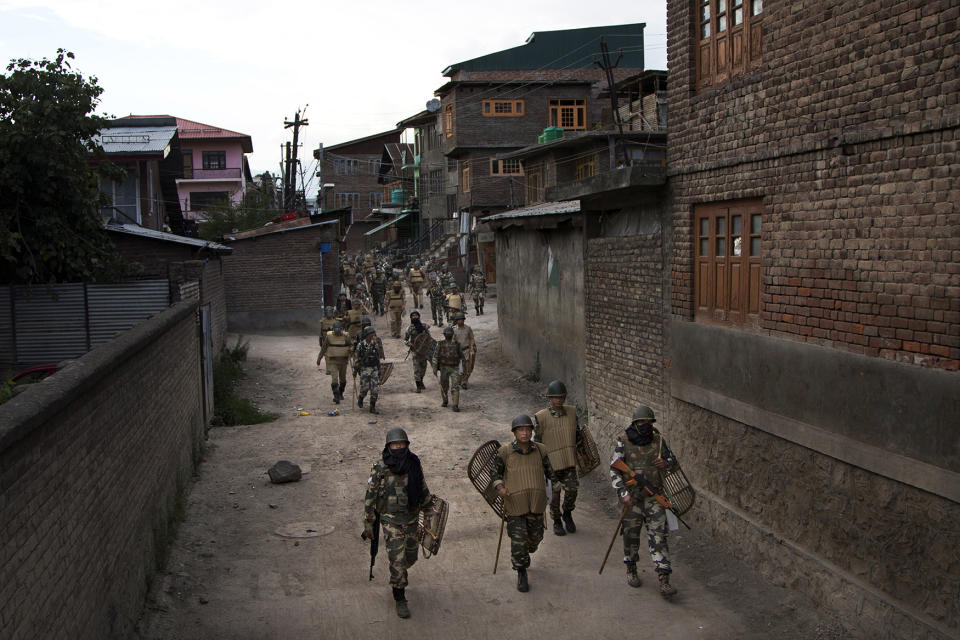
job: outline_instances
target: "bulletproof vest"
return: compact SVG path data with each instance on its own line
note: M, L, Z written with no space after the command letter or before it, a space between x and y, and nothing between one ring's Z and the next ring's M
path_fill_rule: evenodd
M461 346L465 351L469 349L473 342L473 336L472 329L466 325L462 328L454 325L454 338Z
M404 303L404 294L402 291L398 292L395 292L391 289L387 294L387 305L390 309L394 310L402 308Z
M655 433L652 441L646 445L635 445L622 435L624 449L622 457L624 461L631 470L638 473L642 472L647 480L655 487L661 487L661 475L654 465L660 451L661 436Z
M546 449L552 465L556 469L563 469L576 466L575 448L576 444L576 406L563 405L565 415L556 417L552 416L549 409L544 409L534 414L540 427L540 434L542 442Z
M459 345L455 339L448 341L445 339L441 342L439 342L436 348L436 354L438 366L455 367L459 365L461 358L461 350Z
M363 311L360 309L352 309L347 312L348 325L360 325L362 319Z
M510 495L504 498L504 512L511 516L518 516L530 513L543 513L547 505L546 488L543 466L543 458L546 452L542 444L532 442L531 446L537 449L526 454L521 454L513 450L513 445L508 443L501 446L498 453L505 464L504 483Z
M412 523L418 518L418 510L410 508L407 489L408 474L395 474L388 469L380 468L380 479L376 501L376 507L381 516L382 521L397 523Z
M320 345L324 345L324 340L327 333L331 331L333 327L333 325L337 320L334 318L322 318L320 326L320 332L319 341Z
M458 293L459 294L449 294L447 297L447 305L452 308L459 309L463 309L463 299L462 295Z
M379 360L378 346L375 342L367 343L366 341L362 341L358 346L357 355L357 361L360 367L375 367L379 365L380 359Z
M351 350L350 337L346 334L342 334L338 336L332 331L326 333L326 345L327 343L326 356L329 359L345 359L349 357Z
M410 279L412 282L419 283L424 280L424 275L421 269L412 268L409 273L410 273Z

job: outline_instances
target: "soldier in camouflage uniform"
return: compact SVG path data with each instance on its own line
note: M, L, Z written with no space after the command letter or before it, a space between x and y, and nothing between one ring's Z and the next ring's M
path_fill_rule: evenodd
M487 287L487 283L479 265L475 265L468 285L475 307L475 310L478 315L483 315L484 300Z
M455 279L452 273L450 272L448 264L444 262L438 275L439 280L443 290L446 291L451 284L455 284Z
M436 346L431 364L435 375L440 372L439 378L443 407L448 406L448 389L453 402L452 411L460 412L459 403L460 388L459 383L460 379L459 368L461 363L465 363L465 355L459 344L454 338L454 330L452 326L448 326L443 329L444 340Z
M432 318L436 326L442 326L444 318L444 308L445 296L443 288L438 277L435 274L431 276L431 281L429 291L429 296Z
M460 378L460 386L463 390L468 388L468 380L474 369L477 355L477 344L471 327L465 324L465 315L461 312L457 312L453 317L454 336L455 340L460 344L465 356L464 366Z
M376 408L379 386L381 354L376 339L375 329L370 325L363 330L363 340L357 345L354 356L353 373L355 378L359 375L360 381L358 405L362 409L365 395L370 392L370 403L369 412L375 414L380 413Z
M638 485L627 486L626 480L618 470L610 469L611 482L627 511L623 521L624 562L627 568L628 584L633 587L641 586L636 564L638 559L643 527L646 523L648 549L658 575L660 594L666 598L678 593L669 581L671 567L668 545L668 532L665 508ZM611 464L621 458L636 475L642 475L656 490L662 486L661 473L676 466L676 458L659 433L653 427L655 416L653 410L646 406L640 406L634 411L632 423L617 441Z
M420 334L426 332L429 336L429 327L420 321L420 311L414 310L410 314L411 323L404 335L404 343L410 350L409 354L412 358L416 389L416 393L420 393L425 387L423 380L427 365L427 357L418 353L413 350L413 340Z
M530 565L530 555L536 551L543 538L544 528L544 512L546 505L546 479L553 481L555 477L546 449L543 445L532 441L534 422L528 415L517 415L512 422L511 429L515 438L514 442L503 444L494 456L491 483L502 498L507 529L511 542L511 564L518 574L517 590L526 593L529 589L527 569Z
M565 405L567 391L563 381L553 381L548 386L546 394L552 405L536 413L535 418L534 440L544 444L555 468L556 481L552 485L552 492L550 510L555 535L561 536L577 531L572 516L578 494L579 482L576 466L576 448L582 436L578 421L576 405ZM561 489L564 495L561 514Z
M377 269L375 274L371 283L371 294L373 305L373 312L381 317L385 315L384 297L387 287L386 279L381 269Z
M398 617L411 617L404 591L408 583L408 569L414 565L418 558L418 513L430 504L432 497L423 477L422 467L419 458L409 451L409 440L405 430L394 427L387 432L386 445L381 455L381 459L374 464L368 480L364 504L365 513L363 539L373 540L378 520L382 525L389 562L390 580Z

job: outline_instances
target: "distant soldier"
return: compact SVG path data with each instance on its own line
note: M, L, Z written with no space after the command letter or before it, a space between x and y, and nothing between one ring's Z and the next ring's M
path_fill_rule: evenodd
M390 291L387 292L385 301L390 317L390 327L392 336L396 338L400 338L402 315L405 309L405 295L402 290L400 280L395 280Z
M335 321L332 330L327 333L322 340L322 347L317 359L317 365L320 366L321 359L326 358L326 366L327 372L331 377L331 388L333 392L334 402L338 404L343 398L343 394L346 384L346 368L351 352L351 348L349 336L343 332L342 323Z
M566 387L562 381L553 381L548 385L546 394L552 406L536 413L534 417L535 427L534 432L536 441L544 444L551 459L557 480L552 484L552 492L550 510L555 535L562 536L568 532L573 533L577 530L572 516L578 494L579 482L576 466L576 446L582 437L578 422L576 406L565 404L567 393ZM561 489L565 495L561 513Z
M526 593L529 589L527 569L530 565L530 555L536 551L543 538L544 528L543 516L546 506L546 479L552 480L554 475L546 449L543 445L533 442L533 421L529 416L521 414L513 419L511 427L515 441L501 446L493 460L491 482L502 498L507 530L511 543L511 564L518 574L517 590Z
M405 345L410 349L410 356L412 356L413 368L416 387L416 393L420 393L425 387L423 380L427 365L427 355L417 352L414 348L414 342L419 335L425 333L429 336L429 327L421 322L419 311L413 310L410 314L411 323L406 332L404 338Z
M413 304L414 308L423 309L421 295L426 279L426 275L420 265L419 260L415 260L413 265L409 270L407 276L408 284L413 300Z
M370 399L369 413L379 414L376 405L379 393L380 364L381 358L379 349L375 340L376 336L375 330L372 326L364 328L363 335L363 340L357 345L354 357L353 374L355 378L359 375L360 381L358 405L362 409L364 398L369 391Z
M477 315L482 315L487 284L485 276L483 274L479 265L475 265L469 283L468 287L474 303Z
M346 313L346 320L345 325L346 331L352 340L356 338L362 329L361 323L364 313L362 306L362 301L356 296L351 302L350 308Z
M477 354L477 346L472 328L465 323L465 316L462 312L458 312L454 317L454 336L456 341L460 344L465 356L465 360L463 370L461 374L460 383L461 388L467 389L468 380L474 368Z
M387 287L387 282L382 270L377 269L371 283L371 294L373 306L373 312L380 316L385 315L384 298Z
M623 520L624 563L627 569L628 584L634 588L642 585L635 566L638 560L643 525L647 530L647 546L658 575L660 594L667 599L678 592L670 583L671 565L668 546L668 532L665 508L638 485L628 486L624 477L619 471L611 469L610 474L612 484L623 504L628 510ZM662 487L661 472L672 469L677 463L675 457L660 434L654 430L655 414L650 407L641 405L634 410L632 423L618 439L613 456L612 463L622 460L633 473L643 476L656 490Z
M334 308L328 306L324 308L324 317L321 321L320 328L320 345L323 345L326 334L333 329L333 325L338 321L334 315Z
M348 320L347 312L352 309L352 304L348 298L347 293L340 291L336 304L336 317L346 324Z
M421 463L418 457L409 451L409 438L403 429L394 427L386 433L386 445L381 454L381 459L374 464L368 480L364 504L364 540L375 539L378 523L382 526L389 563L391 585L397 613L400 618L410 618L410 613L404 590L408 583L408 571L417 561L419 552L418 533L419 512L430 504L432 497L424 479Z
M438 276L445 292L451 284L455 284L455 279L450 270L447 262L443 262Z
M448 406L448 390L453 403L452 409L455 413L460 411L459 404L460 389L459 384L460 377L459 368L464 359L464 354L459 344L454 339L454 330L452 326L448 326L443 329L444 340L437 344L431 363L434 373L440 372L439 378L443 407Z
M445 307L447 314L448 323L452 323L455 316L458 312L464 312L464 297L458 290L456 284L451 284L448 288L448 293L445 299Z
M429 294L430 304L433 322L438 326L442 326L444 319L444 310L445 294L437 276L433 275L430 283Z

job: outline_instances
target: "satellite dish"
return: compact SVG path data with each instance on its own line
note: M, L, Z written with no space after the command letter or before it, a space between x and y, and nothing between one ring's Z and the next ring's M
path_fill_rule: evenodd
M426 103L426 108L429 112L433 113L439 110L441 106L441 102L438 98L433 98Z

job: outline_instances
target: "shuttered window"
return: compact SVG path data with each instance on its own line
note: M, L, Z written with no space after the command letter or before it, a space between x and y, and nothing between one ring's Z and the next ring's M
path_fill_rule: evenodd
M760 200L743 200L739 201L701 205L695 207L695 271L694 286L696 319L737 324L757 324L762 286L761 234L762 228L762 204Z
M695 8L698 42L696 54L696 86L698 90L719 86L759 63L762 57L763 17L763 0L692 0Z

